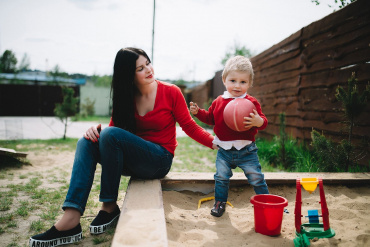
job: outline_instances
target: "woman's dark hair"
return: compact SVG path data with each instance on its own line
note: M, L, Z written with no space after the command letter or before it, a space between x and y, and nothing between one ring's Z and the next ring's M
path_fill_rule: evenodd
M136 133L135 108L135 97L136 87L134 82L135 78L136 64L136 60L142 55L147 58L150 63L150 60L147 54L143 50L136 48L128 47L118 51L115 59L113 75L111 89L111 96L113 105L112 114L112 119L115 126L126 130L132 133Z

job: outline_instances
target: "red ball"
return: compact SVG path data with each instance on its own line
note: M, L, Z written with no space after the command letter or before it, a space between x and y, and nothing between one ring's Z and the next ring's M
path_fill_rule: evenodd
M255 105L249 100L244 98L238 98L229 102L226 106L223 114L224 120L227 126L231 129L239 132L246 131L243 122L245 121L243 117L249 117L251 112L252 113L253 113L253 109L257 110L256 109Z

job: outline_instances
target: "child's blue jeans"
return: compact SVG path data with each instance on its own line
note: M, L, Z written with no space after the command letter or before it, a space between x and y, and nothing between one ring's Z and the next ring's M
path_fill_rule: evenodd
M217 173L214 175L215 183L215 201L227 202L230 179L233 175L232 170L239 166L242 169L249 182L254 188L255 194L270 194L262 172L257 153L258 149L254 142L239 150L234 148L230 150L225 150L220 147L217 153L216 164Z
M78 140L69 188L63 207L64 208L74 208L80 211L81 215L83 215L93 182L97 163L100 163L102 168L101 177L101 184L99 200L102 202L112 202L117 201L121 175L126 175L142 179L154 179L164 177L169 171L172 165L173 155L160 145L147 141L125 130L115 127L107 127L101 131L99 140L96 144L84 138Z

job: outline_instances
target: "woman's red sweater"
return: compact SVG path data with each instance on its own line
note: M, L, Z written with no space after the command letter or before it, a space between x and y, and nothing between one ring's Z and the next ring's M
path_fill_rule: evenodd
M145 140L158 144L162 146L174 155L178 143L176 139L176 122L178 122L180 126L186 134L196 141L212 149L212 142L214 138L211 134L196 124L190 115L185 99L181 92L180 88L175 85L160 81L157 80L158 85L154 108L154 109L143 116L140 116L136 110L135 115L137 131L136 134L137 135ZM108 126L114 126L112 118Z

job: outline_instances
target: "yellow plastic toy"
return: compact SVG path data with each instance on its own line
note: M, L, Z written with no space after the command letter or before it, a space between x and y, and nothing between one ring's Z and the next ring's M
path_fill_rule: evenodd
M200 199L198 203L198 210L200 207L202 202L213 200L216 198L213 196L212 197L208 197ZM227 200L227 204L231 206L233 208L234 206L228 201Z
M300 181L300 183L306 191L307 191L311 194L316 189L318 184L319 184L319 182L318 178L301 178Z

